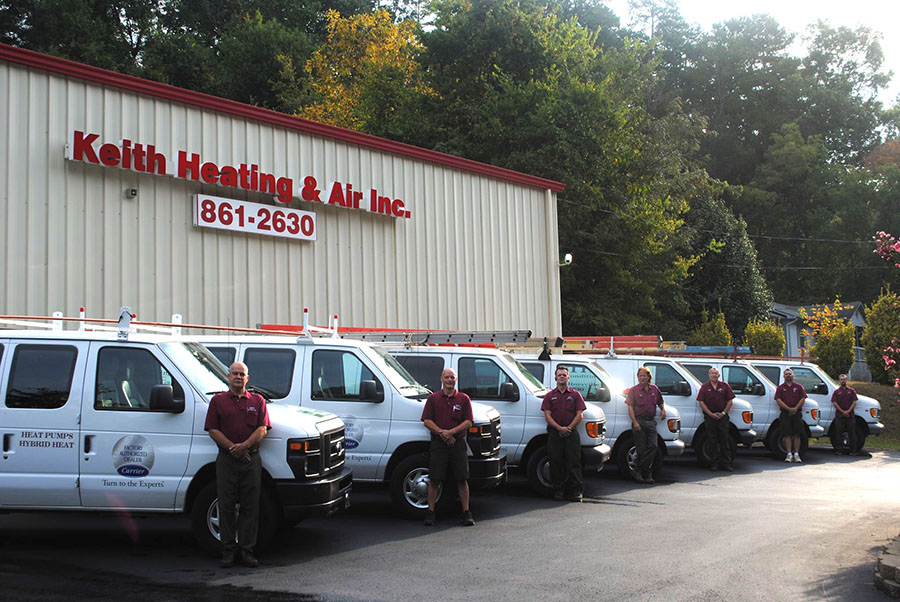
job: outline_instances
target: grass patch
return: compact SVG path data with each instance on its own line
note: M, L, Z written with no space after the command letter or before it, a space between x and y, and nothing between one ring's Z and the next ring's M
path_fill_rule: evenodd
M883 434L877 437L871 436L866 438L865 448L878 449L900 450L900 397L896 388L886 385L862 382L851 382L850 386L856 389L857 393L874 398L880 402L882 410L881 421L885 426ZM811 442L830 446L830 438L825 437L811 440Z

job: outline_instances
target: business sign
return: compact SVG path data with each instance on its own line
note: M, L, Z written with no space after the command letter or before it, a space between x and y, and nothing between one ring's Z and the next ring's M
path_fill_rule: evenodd
M195 194L193 206L193 222L195 226L237 231L248 233L291 238L302 240L316 240L316 216L314 212L303 211L200 194Z
M221 165L211 161L203 161L199 154L178 149L174 163L153 144L137 143L127 139L112 143L99 143L99 134L74 130L69 138L65 154L66 159L160 176L164 175L251 192L273 195L277 202L287 204L295 200L325 204L399 218L409 219L412 215L401 198L393 198L372 187L366 192L356 190L351 182L333 181L322 187L314 176L308 175L295 185L293 178L263 172L256 163L242 163L238 165Z

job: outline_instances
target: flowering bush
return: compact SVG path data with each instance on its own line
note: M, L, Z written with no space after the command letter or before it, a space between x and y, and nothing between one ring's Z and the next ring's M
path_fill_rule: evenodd
M890 234L880 230L873 238L876 242L876 248L874 252L887 262L892 263L900 269L900 241Z

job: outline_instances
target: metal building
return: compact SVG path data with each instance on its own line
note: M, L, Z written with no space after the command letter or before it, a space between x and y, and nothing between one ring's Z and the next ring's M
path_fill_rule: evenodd
M0 276L0 314L47 315L56 309L73 316L83 305L92 317L116 317L120 305L130 305L140 319L167 321L173 313L182 313L186 322L240 326L262 323L300 324L304 307L310 307L312 323L327 324L330 314L339 314L342 326L482 330L531 329L536 335L561 336L556 194L564 188L560 183L0 44L0 249L4 255Z

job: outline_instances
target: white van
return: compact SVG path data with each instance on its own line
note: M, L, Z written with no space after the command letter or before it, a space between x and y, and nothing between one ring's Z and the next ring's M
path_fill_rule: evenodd
M625 402L624 384L591 359L577 355L553 356L547 360L536 359L534 354L527 355L516 353L515 358L549 389L555 387L555 371L558 365L565 365L570 371L569 386L580 392L586 401L594 403L603 409L606 418L607 442L612 448L612 458L622 476L636 477L633 468L637 459L637 453L631 430L632 425ZM657 432L658 440L658 449L651 468L655 479L660 475L664 456L679 456L684 452L685 444L679 438L681 426L680 412L673 406L665 404L667 418L664 424L660 424Z
M502 450L507 454L509 464L525 468L529 483L533 490L542 495L552 494L549 477L549 464L546 452L547 424L543 413L540 409L544 396L549 390L508 353L489 348L437 346L388 347L390 352L419 382L436 391L440 386L440 375L445 368L452 368L457 372L457 388L470 396L473 401L489 405L498 410L503 420ZM594 404L588 402L578 429L582 445L582 467L584 471L601 469L610 456L611 448L605 442L606 420L603 410Z
M880 421L881 406L878 400L859 394L855 412L857 449L849 450L849 439L845 433L839 438L835 435L833 421L835 417L835 411L831 401L832 394L839 385L818 365L797 360L763 359L746 359L775 385L782 382L783 370L790 367L793 371L795 382L802 384L808 395L808 400L814 400L818 403L820 411L820 423L836 450L858 452L864 447L867 435L877 436L883 434L884 426Z
M224 365L240 360L248 366L253 383L272 399L288 404L324 410L339 415L346 425L346 458L357 482L388 483L393 501L402 513L411 517L423 516L427 506L429 432L421 420L425 400L430 393L381 347L365 342L328 337L261 335L233 336L196 336ZM501 424L499 411L473 402L474 423L467 435L469 451L470 485L474 488L496 487L505 479L506 456L500 449ZM448 505L454 495L441 496L438 501Z
M780 436L779 429L780 408L774 398L776 387L769 379L750 364L722 358L678 358L678 362L702 382L708 380L709 369L715 367L720 371L721 379L731 386L735 394L751 401L754 410L753 419L753 427L757 432L757 436L779 461L784 458L786 451L784 444L784 438ZM806 456L810 438L821 437L825 432L821 424L822 406L814 399L810 398L805 402L802 412L807 437L801 439L800 456Z
M208 404L214 394L229 389L226 370L202 345L168 336L105 332L64 331L60 329L47 331L0 330L0 429L2 441L0 460L0 511L73 510L143 513L186 513L201 547L213 554L220 552L215 476L216 445L204 429ZM307 516L328 515L348 505L353 473L345 464L345 426L335 414L308 411L278 402L268 406L272 429L259 446L263 470L258 544L263 547L283 524L295 524Z
M588 355L611 374L621 380L627 388L638 385L636 375L638 368L643 367L649 369L652 375L652 383L658 386L666 403L677 408L681 417L681 438L685 444L693 448L701 465L706 466L710 464L709 439L705 432L702 409L696 399L701 383L682 367L670 358L640 355ZM731 438L732 456L735 452L738 444L750 447L758 436L752 427L754 411L750 403L740 398L735 398L729 416L731 423Z

